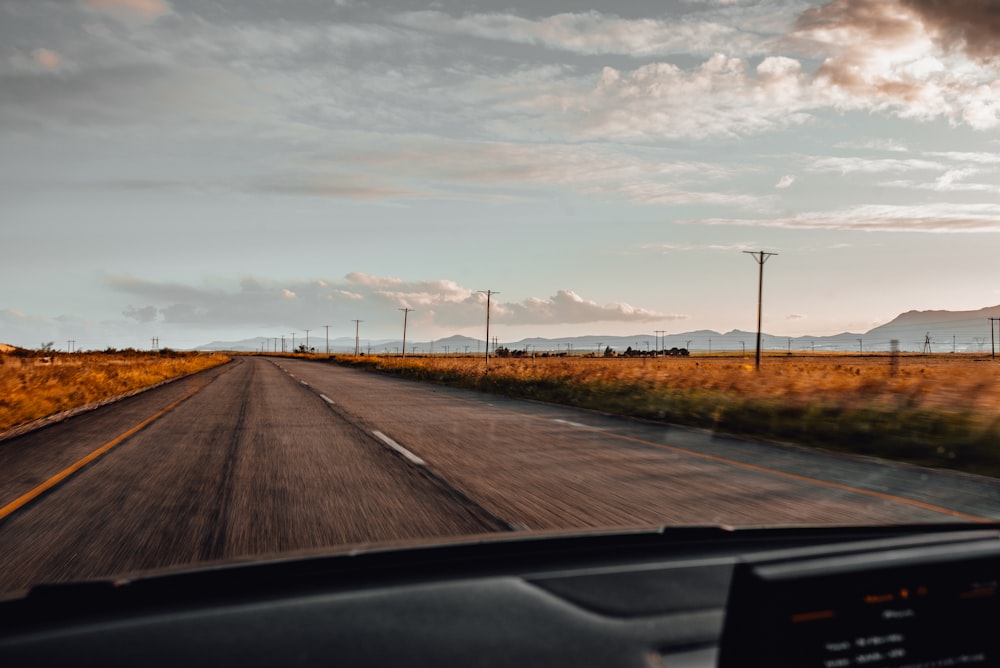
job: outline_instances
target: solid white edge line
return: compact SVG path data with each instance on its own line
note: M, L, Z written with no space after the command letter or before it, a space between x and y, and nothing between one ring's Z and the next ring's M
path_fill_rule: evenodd
M604 431L603 429L589 425L581 423L563 419L553 418L553 421L559 423L574 427L586 429L596 431Z
M328 397L324 394L320 394L321 399L325 401L330 404L334 404L334 401Z
M396 442L391 438L376 429L372 433L387 445L392 448L412 463L419 466L426 466L426 462Z
M300 381L301 385L308 387L309 386L307 382L303 381Z

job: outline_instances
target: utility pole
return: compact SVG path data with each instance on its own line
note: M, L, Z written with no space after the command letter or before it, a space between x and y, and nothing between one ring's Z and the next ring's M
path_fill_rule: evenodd
M995 346L994 329L993 322L999 320L1000 318L994 317L989 317L991 334L991 358L995 359Z
M761 361L762 329L762 301L763 279L763 271L764 265L768 259L777 253L767 253L764 251L755 252L747 251L742 252L752 255L759 266L757 325L756 352L755 368L759 372Z
M291 344L292 352L294 355L295 351L295 334L293 331L291 334Z
M281 352L284 353L285 351L285 335L281 335Z
M326 354L330 355L329 354L329 325L325 325L326 333Z
M306 336L306 352L309 352L309 332L312 330L306 329L305 328Z
M356 342L355 351L355 357L359 357L359 324L364 320L360 320L354 319L356 320L352 320L356 325L356 331L355 344Z
M863 354L863 340L862 338L858 338L857 340L859 344L859 354Z
M486 330L486 342L485 365L486 372L488 371L489 357L489 344L490 340L489 336L490 332L490 321L491 299L492 295L501 293L487 289L486 291L476 291L479 293L486 294L487 298Z
M406 349L406 335L407 325L408 313L412 311L413 309L406 307L396 309L404 312L404 325L402 347L402 357L406 358L405 357Z

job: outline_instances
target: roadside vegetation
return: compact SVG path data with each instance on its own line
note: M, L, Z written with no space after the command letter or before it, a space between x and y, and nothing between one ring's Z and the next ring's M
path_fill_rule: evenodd
M146 351L108 349L102 352L55 353L44 346L41 350L13 349L0 354L0 433L21 424L94 402L99 402L146 388L166 380L222 364L230 359L224 355L181 352L166 350L150 352Z
M673 358L491 358L485 374L483 357L441 357L337 356L339 363L432 382L586 408L611 413L711 429L720 432L764 438L1000 477L1000 364L987 357L963 355L886 355L765 356L760 373L755 371L752 357L728 356Z

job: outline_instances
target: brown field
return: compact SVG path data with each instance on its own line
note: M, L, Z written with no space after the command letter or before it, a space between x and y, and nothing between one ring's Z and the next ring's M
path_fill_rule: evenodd
M169 379L218 365L229 360L225 355L192 353L121 352L107 353L48 353L44 355L26 351L22 354L12 353L0 354L0 433L21 424L90 403L102 401L148 387Z
M774 439L1000 476L1000 363L979 355L899 355L895 368L889 355L825 355L765 356L760 373L755 371L753 357L728 356L677 358L491 358L488 374L482 357L339 357L338 361L429 381L577 406L606 412L708 428L723 432Z

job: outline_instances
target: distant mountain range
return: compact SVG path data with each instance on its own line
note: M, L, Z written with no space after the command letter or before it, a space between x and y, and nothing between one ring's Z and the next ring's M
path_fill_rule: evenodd
M762 345L765 350L803 350L841 352L877 352L890 350L892 340L896 340L902 352L989 352L991 348L991 324L996 346L1000 351L1000 334L993 319L1000 319L1000 305L972 311L910 311L899 315L890 322L863 333L846 332L830 336L809 336L785 337L762 333ZM608 346L619 353L631 348L641 350L684 348L696 353L755 350L756 332L737 330L722 333L711 330L697 330L658 337L649 333L625 336L597 335L554 338L528 338L515 341L499 341L499 345L514 350L579 354L603 352ZM437 340L407 341L407 353L472 353L485 351L485 341L478 339L456 335ZM275 351L274 338L257 337L240 341L217 341L201 346L196 350ZM398 353L402 344L398 338L360 341L361 353ZM330 353L354 353L354 337L341 337L330 340ZM319 352L326 352L326 341L313 339L309 346ZM291 340L285 339L286 351L292 351ZM299 338L296 347L303 343Z

